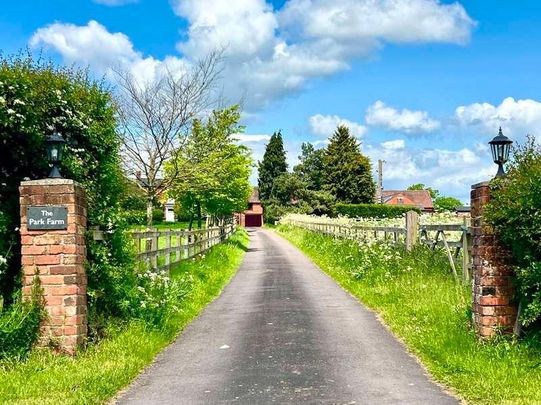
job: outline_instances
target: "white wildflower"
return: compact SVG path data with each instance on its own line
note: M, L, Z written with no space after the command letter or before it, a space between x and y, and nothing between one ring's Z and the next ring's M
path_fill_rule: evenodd
M16 111L10 108L8 110L7 108L7 113L10 114L15 114L16 112Z
M25 105L25 101L24 103L23 101L19 99L15 99L13 103L15 105Z

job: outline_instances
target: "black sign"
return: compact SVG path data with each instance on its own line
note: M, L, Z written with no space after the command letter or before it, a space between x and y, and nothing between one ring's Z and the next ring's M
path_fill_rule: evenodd
M57 206L40 206L36 207L27 207L27 226L28 230L60 230L67 229L67 207Z

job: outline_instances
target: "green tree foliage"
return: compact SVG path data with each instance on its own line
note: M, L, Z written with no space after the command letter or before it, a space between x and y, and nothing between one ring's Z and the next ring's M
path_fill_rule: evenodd
M276 178L274 182L274 195L266 204L264 213L266 222L273 222L280 219L282 215L292 212L299 213L319 215L333 215L335 200L333 196L327 191L321 191L309 190L306 185L296 173L284 173Z
M438 211L453 211L455 207L461 206L462 202L459 200L453 197L440 196L436 198L433 200L434 208Z
M523 307L522 320L525 325L531 324L541 318L541 243L541 180L541 147L535 141L534 137L529 137L525 144L516 148L506 176L493 180L491 185L492 197L485 210L486 218L500 236L503 242L511 249L513 258L516 264L516 279L518 290Z
M116 313L122 300L103 284L114 273L121 272L132 259L126 248L127 244L121 231L122 215L118 202L123 186L119 152L120 140L116 133L115 108L107 88L101 83L88 78L85 71L56 67L52 64L32 60L29 56L0 60L0 182L0 207L6 230L0 239L14 244L6 272L0 276L0 285L5 298L9 300L13 291L19 288L17 280L20 272L19 238L15 230L20 220L18 189L20 183L24 178L38 179L47 177L50 168L46 159L44 139L56 128L68 142L61 168L64 177L78 181L85 189L88 201L88 226L96 225L107 231L105 240L99 247L90 242L88 248L88 268L90 303L97 306L99 301Z
M439 190L428 187L422 183L417 183L409 186L406 190L427 190L430 194L434 207L438 211L453 211L455 207L463 205L461 201L453 197L445 196L441 196Z
M370 203L374 201L375 185L372 177L370 160L360 152L360 145L354 136L350 134L349 129L345 126L338 126L327 147L323 158L324 166L324 186L339 202L350 203Z
M301 146L301 154L299 158L300 163L294 167L294 171L306 185L307 189L312 190L321 190L324 173L323 157L325 153L325 149L315 149L311 143L303 143Z
M281 131L279 131L274 133L266 147L262 161L258 164L259 174L258 182L260 199L263 201L269 201L273 196L274 181L277 177L287 172L286 154L284 149Z
M437 199L439 196L439 190L428 187L425 184L421 183L417 183L408 187L407 190L425 190L429 191L430 195L433 200ZM460 201L458 205L462 204L460 203Z
M191 134L185 147L179 150L176 158L175 167L168 165L166 169L166 176L173 170L177 171L180 167L182 175L172 185L168 191L168 196L174 198L182 204L183 210L199 216L203 212L220 218L245 209L247 201L252 189L249 179L253 162L248 148L235 144L234 134L243 130L238 124L240 113L238 105L219 111L214 111L210 118L205 122L198 120L193 121Z

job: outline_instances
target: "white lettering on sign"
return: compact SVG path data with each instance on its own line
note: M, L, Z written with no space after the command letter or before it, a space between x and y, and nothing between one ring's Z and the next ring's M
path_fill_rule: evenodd
M27 222L29 230L67 229L67 208L60 206L43 206L39 207L27 207Z

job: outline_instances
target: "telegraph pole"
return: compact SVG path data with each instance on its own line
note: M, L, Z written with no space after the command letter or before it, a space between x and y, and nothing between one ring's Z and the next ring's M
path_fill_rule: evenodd
M376 196L378 201L376 202L382 204L383 204L384 201L383 196L383 165L385 161L380 159L379 161L378 159L378 169L377 171L378 175L377 192Z

